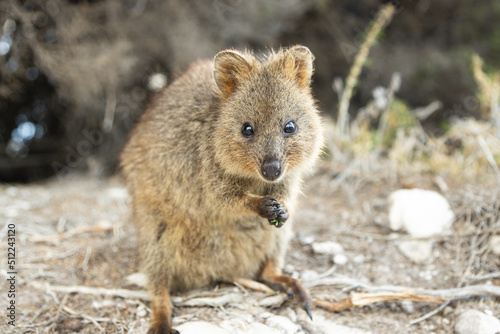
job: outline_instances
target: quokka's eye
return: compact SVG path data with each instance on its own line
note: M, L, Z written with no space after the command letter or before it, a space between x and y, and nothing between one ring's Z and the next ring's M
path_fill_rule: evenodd
M283 131L285 135L289 135L294 134L297 130L297 126L294 121L290 120L284 125Z
M254 130L250 123L244 123L241 130L243 135L244 136L248 138L248 137L252 137L254 134Z

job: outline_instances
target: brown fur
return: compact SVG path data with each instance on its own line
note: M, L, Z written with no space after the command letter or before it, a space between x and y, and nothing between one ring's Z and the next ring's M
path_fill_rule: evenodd
M297 46L289 49L280 50L259 61L250 53L228 50L218 53L213 62L205 60L194 63L185 73L159 94L154 103L149 107L132 133L122 155L122 170L133 200L134 219L137 223L143 271L148 275L150 288L153 298L153 318L149 333L176 333L170 326L171 306L168 292L203 287L219 281L231 282L238 278L258 279L281 284L295 292L301 302L310 305L307 292L297 281L281 274L286 248L292 232L292 220L303 174L314 164L323 144L321 120L310 92L309 84L313 69L313 56L306 47ZM263 177L261 167L264 161L270 158L280 162L283 169L278 179L270 181ZM297 124L297 133L285 136L282 131L284 124L291 119ZM243 137L241 130L245 122L251 123L255 132L252 138ZM277 217L284 221L290 217L280 230L267 222Z

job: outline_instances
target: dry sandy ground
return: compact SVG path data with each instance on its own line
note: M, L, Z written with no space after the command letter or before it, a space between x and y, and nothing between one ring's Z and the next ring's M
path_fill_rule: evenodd
M52 287L65 286L78 286L136 290L142 289L127 282L126 277L138 270L135 233L129 218L129 198L118 177L102 179L88 176L71 176L61 180L56 179L37 184L0 186L1 253L3 258L1 269L1 308L3 315L9 302L10 270L7 266L8 226L15 227L15 327L8 325L6 315L1 316L0 333L144 333L150 318L149 303L136 297L119 297L62 292ZM428 189L438 189L433 176L422 176L403 179L396 177L373 177L373 173L340 173L325 165L305 185L304 197L296 219L295 234L287 259L286 273L299 278L307 284L326 272L326 277L337 278L341 283L313 286L309 289L314 299L339 300L349 296L356 288L348 279L356 280L372 286L397 285L430 289L446 289L477 284L500 285L500 261L487 244L491 236L499 233L499 194L490 187L449 185L451 190L445 193L457 216L452 235L437 238L434 243L432 257L420 264L412 262L399 251L397 244L407 236L392 233L386 226L387 197L390 192L409 184ZM491 297L474 298L452 302L427 319L411 325L414 320L436 309L441 304L423 303L380 302L335 313L316 308L313 312L315 319L312 323L294 303L279 295L270 297L261 292L249 291L231 284L222 284L216 287L176 296L178 303L184 303L196 297L229 297L222 304L214 306L182 306L175 309L174 324L203 320L223 326L246 328L253 323L264 323L271 314L285 316L298 326L296 333L315 333L328 332L327 327L349 330L354 333L452 333L457 316L465 309L476 309L500 317L499 301ZM312 249L313 242L334 241L342 245L348 263L334 264L331 255L315 254Z

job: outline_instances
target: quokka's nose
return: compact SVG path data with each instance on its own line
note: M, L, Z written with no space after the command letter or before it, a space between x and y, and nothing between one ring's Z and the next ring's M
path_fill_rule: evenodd
M279 161L275 159L266 159L263 163L261 167L261 171L264 178L270 181L274 181L275 180L279 177L281 173L282 167Z

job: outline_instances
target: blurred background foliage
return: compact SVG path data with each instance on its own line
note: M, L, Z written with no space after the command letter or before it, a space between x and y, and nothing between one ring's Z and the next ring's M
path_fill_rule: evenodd
M85 0L2 0L0 4L0 182L26 182L86 169L97 176L115 172L118 157L127 135L152 94L177 76L195 59L210 57L224 48L249 48L257 51L297 44L307 45L316 57L314 83L315 95L324 114L336 120L340 93L334 86L346 78L369 26L384 1L372 0L288 0L280 1L254 0ZM456 118L466 121L490 119L495 89L487 90L480 80L498 83L500 64L500 3L496 0L473 1L469 0L409 0L397 2L396 13L373 47L357 82L349 107L350 119L356 120L350 145L353 152L369 151L385 146L395 147L388 155L409 148L405 135L417 131L417 138L439 136L441 147L469 147L450 124ZM365 117L370 103L377 105L377 93L382 87L397 96L389 102L384 120ZM497 143L492 140L485 158L490 165L500 157L492 147ZM429 107L435 102L429 116L418 118L411 112ZM391 91L390 83L396 72L401 83ZM482 63L472 67L473 54L479 55ZM442 166L447 160L443 157L428 164ZM413 145L413 155L420 140ZM329 145L332 152L338 148Z

